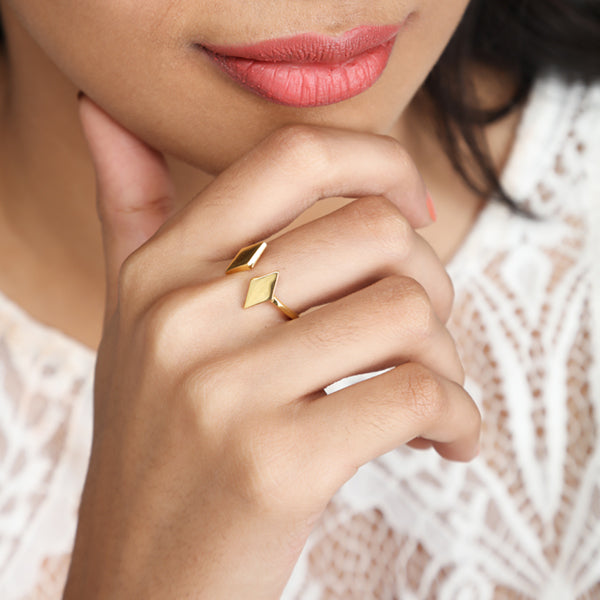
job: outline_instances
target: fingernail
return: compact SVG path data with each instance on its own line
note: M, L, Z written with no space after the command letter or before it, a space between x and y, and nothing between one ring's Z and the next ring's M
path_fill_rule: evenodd
M427 208L432 220L435 222L437 219L437 215L435 207L432 199L430 194L428 192L427 194L427 198L426 202L427 204Z

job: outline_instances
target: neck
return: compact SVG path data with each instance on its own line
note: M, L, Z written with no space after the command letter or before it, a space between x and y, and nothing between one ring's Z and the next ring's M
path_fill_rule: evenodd
M399 130L395 136L402 140L410 155L415 161L433 199L437 210L437 222L419 233L430 243L445 264L449 262L462 244L487 200L487 196L473 191L456 171L439 141L436 131L436 121L431 103L420 93L398 124ZM492 164L499 174L503 171L514 145L517 129L522 116L522 107L514 110L510 114L485 128L484 137ZM480 106L487 109L497 107L499 102L512 97L514 83L508 76L478 68L474 75L475 89ZM481 182L484 189L487 183Z

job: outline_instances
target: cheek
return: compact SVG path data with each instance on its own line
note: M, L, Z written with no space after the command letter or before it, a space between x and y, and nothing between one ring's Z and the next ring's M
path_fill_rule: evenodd
M412 35L406 38L406 44L398 49L403 55L403 59L407 68L411 68L417 77L419 72L422 80L427 76L439 58L456 29L469 3L469 0L423 0L420 4L420 9L413 23Z
M16 35L15 48L22 70L28 71L30 80L43 73L45 81L55 83L65 75L74 90L81 89L120 122L152 146L213 172L221 170L266 135L264 112L278 113L279 107L269 106L267 111L228 82L189 44L196 30L201 33L206 27L202 18L202 10L211 0L49 0L6 0L10 17L15 17L26 36ZM215 20L230 23L232 17L211 11L211 27L215 30ZM56 79L45 75L58 68Z
M127 68L134 68L141 49L153 43L152 33L160 24L160 8L166 10L173 4L173 0L145 0L141 2L134 0L6 0L25 29L40 47L68 78L77 83L81 81L99 79L111 73L116 77Z
M443 2L436 0L422 0L423 27L428 31L428 37L433 40L437 39L439 44L445 46L447 42L453 34L470 2L470 0L450 0Z
M6 0L10 12L26 32L26 43L19 35L15 44L21 65L36 77L47 66L46 59L50 60L59 77L65 76L75 89L83 90L118 120L148 142L164 151L175 150L171 146L190 128L178 124L185 112L200 115L197 109L204 105L203 96L211 90L206 84L209 73L190 56L194 53L187 43L189 32L182 33L178 11L186 3L175 0L55 0ZM33 48L39 47L45 57L41 61ZM203 0L195 0L195 5L201 5ZM202 22L196 21L202 31Z

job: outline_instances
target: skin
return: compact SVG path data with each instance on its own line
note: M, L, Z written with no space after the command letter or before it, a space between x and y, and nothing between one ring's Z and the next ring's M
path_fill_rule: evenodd
M471 192L455 174L423 117L408 103L440 53L467 2L388 3L367 9L358 2L332 18L329 6L305 11L306 3L290 3L283 12L253 2L255 17L242 19L235 6L219 2L209 6L199 2L171 3L159 0L138 6L116 0L108 5L89 2L31 2L0 0L11 52L9 60L0 61L1 122L0 151L0 195L4 209L0 224L0 281L5 292L36 317L96 349L100 338L104 279L101 239L94 204L80 200L95 194L94 174L76 113L75 94L81 88L121 122L168 157L179 204L190 199L210 181L212 176L282 125L301 122L390 134L400 141L418 165L437 206L438 222L422 233L446 262L466 235L483 201ZM362 22L385 23L400 20L415 10L382 78L371 90L347 102L325 108L300 110L273 105L235 86L189 48L190 42L204 36L209 41L234 43L309 30L335 34ZM517 116L488 130L489 146L500 167L507 156ZM339 206L341 201L328 199L301 218L305 221ZM174 155L190 160L196 168L191 168ZM84 294L91 299L83 305L77 299ZM114 44L117 28L125 31ZM42 299L38 292L40 282L46 292Z
M463 14L467 1L306 2L252 2L241 12L236 2L184 1L0 0L10 50L2 64L2 133L0 140L1 257L2 289L35 316L95 348L99 341L93 447L66 598L143 597L278 598L312 525L338 487L365 462L404 443L434 448L448 459L467 460L476 455L480 416L462 386L464 373L445 323L452 305L452 287L443 266L467 232L482 203L452 171L427 123L427 108L412 100ZM385 72L374 88L347 102L309 110L278 106L234 85L192 48L193 40L232 45L311 30L334 35L363 23L395 23L410 15ZM290 323L270 304L245 311L239 306L251 275L223 276L228 261L242 245L274 236L259 269L281 271L278 295L298 311L328 304ZM389 373L326 398L322 387L348 374L395 366ZM499 167L509 151L515 117L487 133ZM426 183L436 200L439 220L433 227L426 206ZM486 74L478 79L485 96L498 97Z
M212 175L220 172L271 132L286 124L299 122L383 133L389 133L444 47L467 4L466 0L447 2L424 1L380 2L375 8L359 3L290 2L276 8L266 0L251 2L245 11L239 11L237 3L157 0L142 3L130 1L112 0L101 4L92 0L51 2L40 0L28 2L10 0L8 4L29 33L75 85L84 91L118 121L154 147L189 161ZM385 24L400 22L412 15L405 35L399 37L388 69L375 88L347 103L309 110L279 107L237 88L192 47L194 40L215 44L238 44L310 31L336 35L363 23ZM222 136L234 131L224 144Z

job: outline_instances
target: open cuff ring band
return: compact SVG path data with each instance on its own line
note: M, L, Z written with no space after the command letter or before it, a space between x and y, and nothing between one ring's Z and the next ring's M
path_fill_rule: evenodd
M283 303L275 295L276 286L279 276L279 272L276 271L259 277L251 278L246 298L244 305L244 309L265 302L270 302L276 306L280 311L290 319L294 319L298 318L298 314ZM241 249L226 270L226 274L229 274L253 269L267 246L266 242L262 242Z

